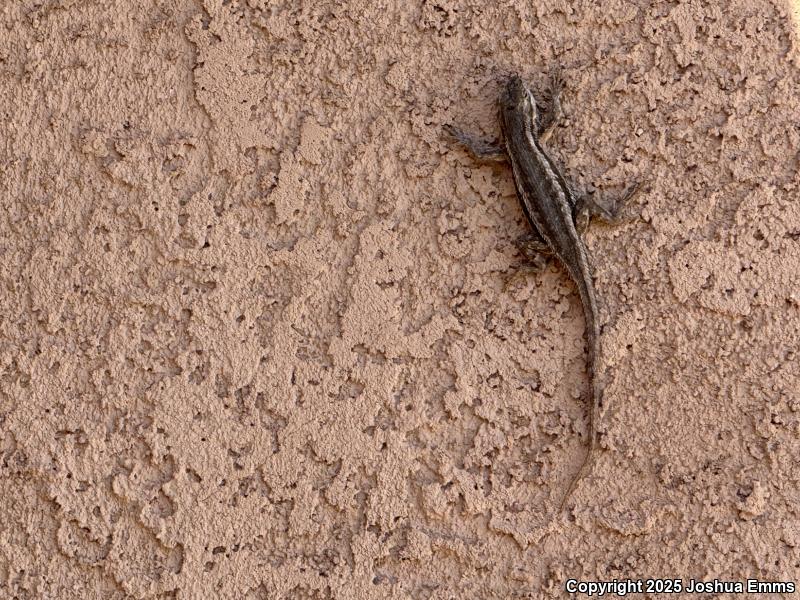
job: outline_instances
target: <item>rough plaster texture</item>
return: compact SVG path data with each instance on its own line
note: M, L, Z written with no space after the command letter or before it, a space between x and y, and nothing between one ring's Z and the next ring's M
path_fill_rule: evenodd
M644 577L800 579L800 359L799 48L792 8L777 1L686 2L421 0L417 1L147 1L13 0L0 10L0 598L450 599L560 598L565 580ZM635 179L646 183L618 226L597 225L587 233L601 306L603 402L598 460L561 515L553 510L586 450L586 381L582 317L574 287L556 264L537 272L526 265L512 241L526 230L508 167L478 164L441 133L446 122L490 137L498 134L494 104L504 76L517 71L539 86L554 63L563 66L565 114L548 145L577 185L614 193Z

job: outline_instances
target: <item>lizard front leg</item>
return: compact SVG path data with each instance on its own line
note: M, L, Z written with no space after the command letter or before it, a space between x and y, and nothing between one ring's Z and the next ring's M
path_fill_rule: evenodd
M484 161L507 161L507 155L504 146L496 142L483 140L468 134L449 124L443 126L444 130L460 144L464 147L477 159Z
M545 94L545 100L541 101L537 99L537 111L536 134L538 139L546 142L551 133L554 126L563 113L560 101L560 96L565 84L560 67L556 67L551 70L548 90Z

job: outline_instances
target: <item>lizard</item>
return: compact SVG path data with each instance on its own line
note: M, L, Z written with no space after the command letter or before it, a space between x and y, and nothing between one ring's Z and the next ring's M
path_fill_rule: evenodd
M602 392L597 376L600 345L597 300L587 248L580 235L587 225L590 217L598 216L610 222L616 218L616 210L610 210L592 198L590 193L578 196L567 182L560 168L540 144L549 134L560 112L559 94L563 83L558 70L551 77L550 101L540 113L534 94L518 74L509 78L498 102L503 143L499 145L475 140L450 125L445 129L479 158L507 159L511 164L518 200L532 231L521 241L523 252L529 257L554 255L565 269L576 286L583 310L588 350L587 367L591 392L591 401L588 413L589 437L587 450L581 465L570 481L559 506L560 513L578 483L590 468L596 447L596 428ZM637 183L624 193L616 207L627 201L638 189Z

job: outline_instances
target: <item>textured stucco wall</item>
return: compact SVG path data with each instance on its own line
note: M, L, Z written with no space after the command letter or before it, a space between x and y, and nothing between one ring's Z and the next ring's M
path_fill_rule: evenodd
M800 353L799 44L788 6L764 0L697 2L420 0L412 2L19 0L0 8L0 598L453 599L562 598L565 580L658 577L800 579ZM519 73L538 87L554 64L563 66L565 114L547 145L579 189L592 185L611 196L636 179L645 183L618 226L597 225L587 232L603 326L600 374L605 390L596 462L561 514L554 509L585 454L587 422L584 325L574 286L555 263L540 271L528 267L513 242L526 228L507 166L479 164L441 133L447 122L490 138L498 134L494 103L507 73Z

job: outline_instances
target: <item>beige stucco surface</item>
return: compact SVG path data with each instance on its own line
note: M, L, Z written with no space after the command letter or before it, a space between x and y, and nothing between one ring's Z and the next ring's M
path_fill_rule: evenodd
M462 599L565 598L565 581L659 577L800 581L800 164L799 49L793 7L778 1L686 2L421 0L417 1L142 1L14 0L0 5L0 599ZM588 387L582 312L573 285L556 263L533 270L513 243L527 229L507 166L478 163L441 131L446 123L488 138L499 135L494 104L507 74L520 73L538 90L555 64L562 68L564 114L547 145L578 189L596 188L610 198L635 180L644 184L616 225L596 224L587 233L602 322L600 447L591 470L560 513L556 506L586 452Z

